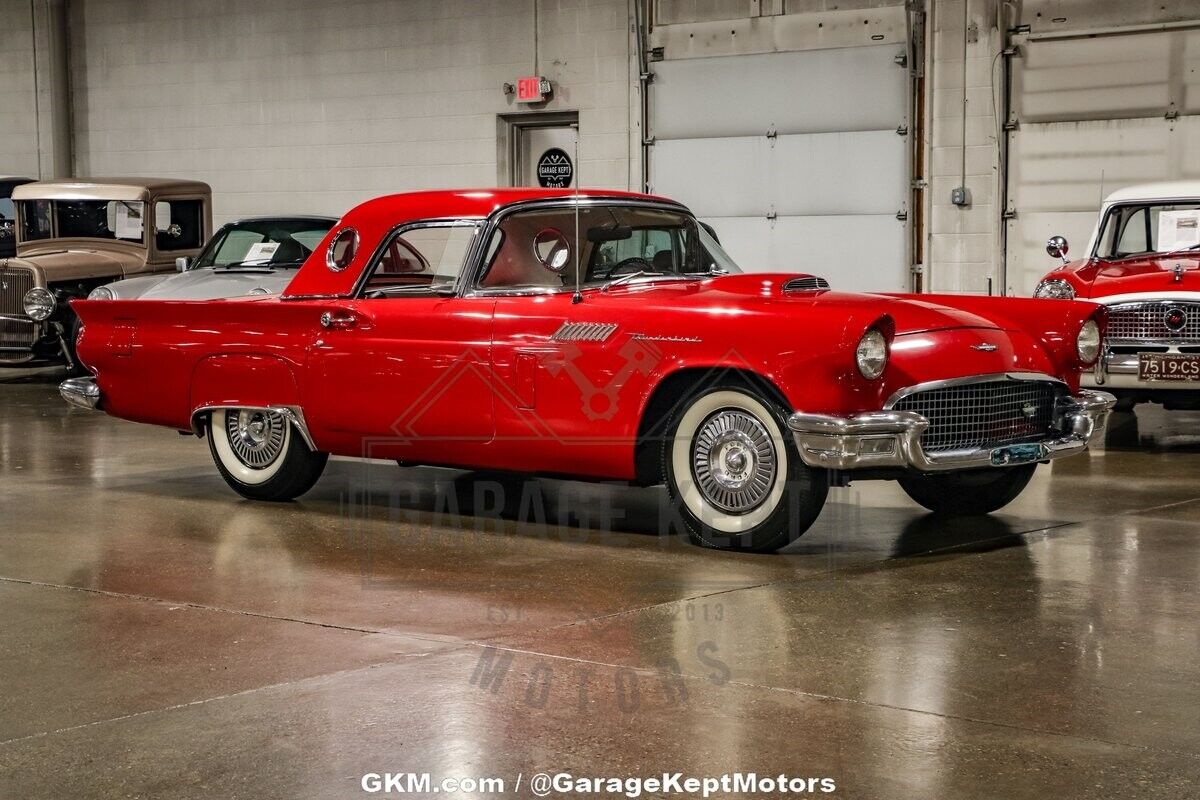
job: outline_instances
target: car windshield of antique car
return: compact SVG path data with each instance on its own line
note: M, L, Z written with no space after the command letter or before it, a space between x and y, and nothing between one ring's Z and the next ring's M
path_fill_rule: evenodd
M297 267L305 261L333 226L334 221L288 218L275 218L240 221L223 226L209 242L190 269L214 268L219 269Z
M1173 202L1121 204L1113 206L1106 214L1096 246L1096 258L1113 260L1156 253L1165 253L1200 248L1200 201L1190 202Z
M22 222L21 241L34 241L61 238L82 238L123 241L139 244L145 243L145 205L142 201L94 200L20 200Z
M4 197L0 197L0 239L9 238L14 234L15 204L10 198Z
M515 212L503 218L489 240L480 287L486 289L565 291L575 287L576 262L583 272L581 286L602 286L635 278L697 279L716 273L730 273L742 271L708 232L686 213L656 208L600 205L579 207L577 230L575 208L571 206Z

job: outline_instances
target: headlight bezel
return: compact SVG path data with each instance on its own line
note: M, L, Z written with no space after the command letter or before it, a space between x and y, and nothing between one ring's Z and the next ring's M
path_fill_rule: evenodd
M96 287L90 291L86 298L88 300L115 300L115 294L107 285L102 285Z
M1077 293L1074 287L1069 281L1059 278L1042 280L1035 289L1033 297L1039 299L1049 299L1072 300L1076 299Z
M31 319L37 322L44 322L52 317L57 310L58 302L54 294L48 289L44 287L33 287L25 293L22 299L22 307L26 315Z
M887 336L877 328L873 327L865 332L856 345L855 356L855 361L859 374L864 378L871 381L878 380L886 370L887 365L890 358L890 350Z
M1103 339L1096 319L1092 318L1085 321L1077 334L1076 341L1076 354L1082 366L1089 366L1094 365L1101 355L1103 347Z

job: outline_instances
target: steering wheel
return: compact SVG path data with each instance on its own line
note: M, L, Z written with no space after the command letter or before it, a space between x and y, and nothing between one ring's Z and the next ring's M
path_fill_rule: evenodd
M639 271L654 271L654 267L647 259L640 257L630 257L618 262L608 273L608 278L614 278L623 275L635 273Z

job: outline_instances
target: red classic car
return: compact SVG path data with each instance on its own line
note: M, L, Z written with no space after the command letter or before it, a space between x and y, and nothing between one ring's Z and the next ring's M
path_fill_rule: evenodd
M1120 190L1106 197L1083 259L1067 262L1068 243L1061 235L1050 238L1046 251L1065 262L1039 282L1034 297L1060 299L1085 299L1104 304L1110 310L1105 350L1091 373L1084 376L1083 386L1102 386L1118 398L1118 409L1127 410L1139 402L1159 402L1169 409L1200 409L1200 181L1181 181L1134 186Z
M717 241L684 207L663 198L605 191L480 190L402 194L369 201L350 211L310 256L282 296L208 301L76 301L84 326L78 354L95 375L62 385L66 400L120 417L206 435L217 467L231 487L247 498L288 501L314 486L330 453L425 464L666 485L674 514L696 542L710 547L763 551L777 550L803 533L820 513L828 487L859 479L896 479L915 500L933 511L986 514L1011 501L1027 484L1037 464L1085 450L1112 404L1110 395L1078 390L1079 374L1099 356L1104 316L1096 305L1026 299L844 294L809 274L742 274Z

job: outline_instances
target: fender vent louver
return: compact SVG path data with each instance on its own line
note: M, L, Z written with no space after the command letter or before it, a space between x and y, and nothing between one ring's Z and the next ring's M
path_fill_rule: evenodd
M828 281L822 277L812 276L803 276L788 280L782 288L783 293L814 291L826 291L830 289L830 285Z

